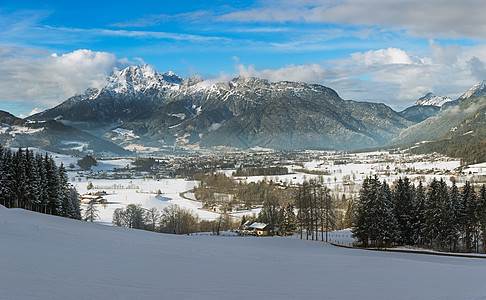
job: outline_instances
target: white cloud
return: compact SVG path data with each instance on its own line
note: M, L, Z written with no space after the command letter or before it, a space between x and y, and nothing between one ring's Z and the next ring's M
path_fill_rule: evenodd
M394 48L389 48L387 49L372 50L362 53L360 52L351 54L351 61L360 65L368 66L373 65L401 64L412 64L412 58L404 51L400 49Z
M110 26L122 28L129 27L147 27L159 25L167 22L176 20L180 20L188 22L199 22L204 19L213 17L214 13L207 11L202 10L198 11L183 13L174 15L160 14L156 14L147 16L133 20L125 21L112 24Z
M431 40L428 51L420 56L405 50L397 48L380 49L354 53L343 59L325 61L321 64L288 65L282 68L257 70L253 65L246 65L235 60L237 73L233 76L242 75L260 77L274 82L287 80L323 84L336 90L342 98L347 99L372 101L385 103L398 110L407 107L428 92L455 98L478 82L486 79L486 46L482 45L467 47L460 47L456 45L449 45L443 46Z
M156 31L125 30L97 29L86 29L74 28L58 27L46 26L48 29L65 33L84 34L96 36L126 37L133 38L172 40L177 41L207 42L212 41L222 41L229 40L228 38L209 36L198 35L179 33Z
M18 56L14 54L4 57L0 61L0 91L0 102L9 102L26 103L43 108L47 108L57 104L76 94L82 93L89 87L99 88L103 85L108 75L112 72L114 67L124 67L129 63L127 59L119 60L111 53L86 50L77 50L72 52L60 55L53 53L47 56Z
M231 12L218 17L221 21L258 22L272 22L276 23L293 22L336 24L347 26L376 26L398 30L406 30L416 36L436 38L441 37L449 38L453 37L486 38L486 25L483 12L486 8L486 2L482 0L464 0L460 1L448 0L410 0L400 1L378 0L331 0L327 1L285 1L285 5L278 1L263 1L256 7L250 9Z
M333 77L326 68L318 64L294 65L290 65L277 69L266 69L258 71L254 66L246 66L243 64L236 65L238 73L242 75L263 78L273 82L282 81L293 81L311 83L323 83L326 78L331 78Z
M34 108L29 114L29 116L31 116L38 113L42 112L43 110L38 108Z
M33 109L28 115L22 114L21 114L17 117L21 118L25 118L29 116L31 116L38 113L42 112L43 110L36 107L36 108Z

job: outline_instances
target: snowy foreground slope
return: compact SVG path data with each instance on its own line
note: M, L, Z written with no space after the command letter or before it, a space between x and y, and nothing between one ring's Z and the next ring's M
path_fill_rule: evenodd
M0 299L361 299L486 299L485 275L486 271L486 260L397 253L384 253L335 247L319 242L312 242L286 238L228 237L200 236L175 236L81 222L19 210L0 208Z

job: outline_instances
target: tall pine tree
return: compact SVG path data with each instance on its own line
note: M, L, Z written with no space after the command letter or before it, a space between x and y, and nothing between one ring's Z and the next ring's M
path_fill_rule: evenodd
M393 192L394 215L397 223L397 242L401 244L412 245L414 237L414 214L416 209L415 207L413 193L409 179L406 176L405 179L399 178Z

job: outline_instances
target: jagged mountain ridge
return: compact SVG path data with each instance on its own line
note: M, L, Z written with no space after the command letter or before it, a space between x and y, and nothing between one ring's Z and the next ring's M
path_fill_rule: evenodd
M328 149L352 149L382 145L413 123L404 119L386 105L366 102L345 101L333 90L323 86L292 82L271 82L257 78L241 76L228 82L210 83L199 78L183 79L173 73L158 73L148 65L130 67L114 73L104 88L97 90L87 90L85 94L75 96L55 107L31 117L34 121L56 118L62 122L103 136L127 148L137 145L159 148L177 146L211 147L222 146L249 148L256 146L280 149L323 148Z

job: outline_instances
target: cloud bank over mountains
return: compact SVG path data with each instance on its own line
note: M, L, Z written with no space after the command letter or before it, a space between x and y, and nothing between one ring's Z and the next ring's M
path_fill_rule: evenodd
M482 12L486 9L486 2L478 0L451 1L437 0L424 1L408 0L398 2L385 0L263 0L222 4L218 2L206 3L190 0L186 2L134 6L108 1L94 10L87 5L74 9L66 4L39 5L35 8L19 2L0 5L0 102L2 108L13 112L27 114L35 108L45 109L89 88L102 86L113 69L141 63L151 64L160 72L173 71L184 77L195 75L211 80L228 80L239 75L254 76L276 81L280 80L322 84L334 89L345 99L383 102L399 110L411 105L419 98L429 92L454 98L476 83L486 79L486 22Z
M273 82L280 81L294 81L327 85L336 90L342 97L347 99L383 102L397 109L409 106L411 102L431 91L439 95L458 97L465 89L486 78L486 46L466 47L443 47L431 40L428 54L421 56L413 55L401 49L391 48L352 53L345 59L325 60L320 62L300 65L288 65L275 69L258 69L253 65L236 60L233 73L224 73L214 80L226 81L239 75L252 76L267 79ZM101 88L105 83L107 78L115 68L121 68L138 63L125 58L118 58L111 53L88 50L78 50L60 55L47 53L34 49L14 49L0 48L0 89L4 91L2 99L14 99L18 102L30 103L35 98L36 107L43 108L51 107L76 94L82 93L88 88ZM170 70L157 70L163 73Z
M46 55L43 51L37 51L33 49L12 49L0 48L0 89L3 93L2 98L14 100L18 102L30 103L34 101L38 107L47 107L55 105L76 94L84 92L88 88L98 88L103 86L108 75L117 67L121 68L131 63L126 59L117 59L115 55L111 53L86 50L77 50L70 53L59 55L54 53Z

